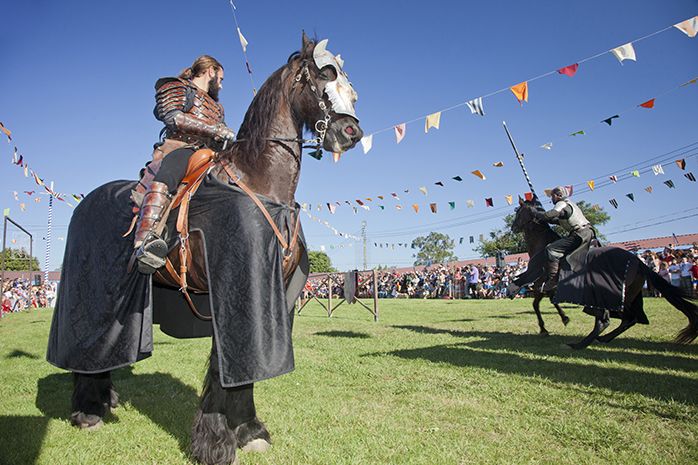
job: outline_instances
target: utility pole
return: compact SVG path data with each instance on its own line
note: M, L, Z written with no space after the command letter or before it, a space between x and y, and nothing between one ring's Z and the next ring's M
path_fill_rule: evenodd
M361 224L361 233L363 245L363 270L367 270L367 240L366 231L367 223L364 219Z

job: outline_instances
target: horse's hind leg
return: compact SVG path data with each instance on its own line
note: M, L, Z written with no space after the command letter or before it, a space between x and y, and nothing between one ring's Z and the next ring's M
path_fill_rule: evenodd
M74 387L72 397L72 412L70 418L71 424L82 429L96 429L103 425L102 419L110 410L118 405L118 394L114 391L111 379L111 373L107 371L102 373L92 374L73 373L73 381Z
M238 444L233 428L229 426L225 415L227 398L225 391L220 384L220 378L215 339L212 338L212 348L201 401L200 407L196 414L192 428L191 447L192 456L201 463L208 465L228 464L236 463L236 451Z
M608 327L610 320L610 316L608 311L604 310L601 316L596 316L594 326L592 330L585 338L580 341L576 343L572 343L566 344L570 347L577 350L585 348L598 338L601 333Z
M607 343L615 338L637 323L636 315L642 312L643 308L643 302L641 290L636 296L629 308L625 308L624 316L617 328L607 334L597 338L598 342Z
M554 302L552 297L550 297L550 300L556 309L564 325L567 326L570 321L569 317L565 314L564 310L558 304Z
M546 330L542 316L540 310L540 303L543 297L542 293L535 291L534 295L534 299L532 303L538 321L539 329L539 334L543 336L548 336L549 332Z

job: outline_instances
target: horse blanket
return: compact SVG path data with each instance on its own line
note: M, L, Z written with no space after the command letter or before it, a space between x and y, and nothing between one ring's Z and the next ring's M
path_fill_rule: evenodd
M207 322L194 318L179 291L152 285L152 277L128 270L128 263L133 250L132 235L122 238L132 219L130 192L136 185L131 181L114 181L96 189L76 207L70 223L59 290L48 342L47 361L60 368L80 373L98 373L131 364L150 356L153 350L153 324L159 324L163 331L175 337L198 337L215 335L222 387L232 387L278 376L293 370L294 362L291 336L295 301L303 289L309 270L304 237L299 230L299 242L304 251L301 261L286 289L283 278L281 247L265 217L250 198L235 185L223 183L208 175L191 201L189 222L192 233L199 231L203 235L209 294L192 296L200 312L213 317ZM282 232L293 227L293 209L258 196ZM173 223L178 211L171 212L168 230L175 231ZM173 248L178 246L176 234L168 240ZM297 204L295 214L301 213Z
M557 289L553 298L556 303L571 303L584 306L590 314L595 315L601 311L608 310L612 317L621 317L624 306L626 286L639 270L639 260L632 254L622 249L615 247L592 247L587 249L583 247L574 251L560 262L560 271ZM514 282L518 287L533 283L545 273L545 249L531 257L527 270L516 278Z

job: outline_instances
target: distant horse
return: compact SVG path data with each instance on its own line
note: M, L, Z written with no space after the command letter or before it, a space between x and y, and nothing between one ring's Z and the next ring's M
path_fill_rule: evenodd
M338 154L355 146L363 135L354 112L356 94L342 68L342 59L326 51L326 41L316 42L303 35L302 48L268 78L251 103L234 144L216 155L214 164L189 204L189 236L169 234L170 251L176 254L182 242L189 241L194 251L190 268L205 276L199 293L191 296L199 310L195 319L177 288L130 269L133 237L121 237L131 221L130 191L136 186L134 181L115 181L95 189L76 208L70 224L61 283L49 338L48 361L74 373L71 423L84 429L100 426L104 415L119 402L111 381L111 370L148 358L153 350L152 323L159 323L163 331L176 337L212 336L212 346L201 402L192 428L191 451L194 458L206 464L234 463L237 449L266 451L272 439L255 412L253 383L289 372L294 368L291 334L294 302L304 286L308 271L307 253L299 219L301 212L294 196L299 181L303 143L311 143ZM174 231L175 211L168 220L167 231ZM316 139L303 139L304 130L310 131ZM200 281L192 271L189 283Z
M572 348L583 349L595 340L609 342L636 324L649 324L643 308L642 290L647 279L664 298L688 317L688 325L677 334L675 341L679 343L690 343L698 337L698 308L681 289L669 283L649 268L632 253L618 247L593 247L589 249L584 268L580 270L570 270L561 265L561 272L554 298L556 302L568 302L584 305L584 312L595 316L595 324L590 334L577 343L567 344ZM538 222L533 213L538 207L535 201L520 201L512 227L513 232L523 231L529 253L529 269L514 282L519 286L540 281L543 271L545 247L558 237L547 223ZM600 335L609 326L611 317L621 319L619 326L607 334Z

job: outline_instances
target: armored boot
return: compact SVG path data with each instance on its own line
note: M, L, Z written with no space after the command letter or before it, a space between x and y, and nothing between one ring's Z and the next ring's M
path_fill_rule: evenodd
M541 290L543 292L549 292L553 290L557 285L559 266L559 261L555 260L556 261L547 261L546 266L547 278Z
M140 211L134 239L135 255L138 262L138 270L145 274L152 274L165 264L168 248L167 244L161 236L164 225L163 220L169 209L171 198L167 185L161 182L154 181L144 196Z

